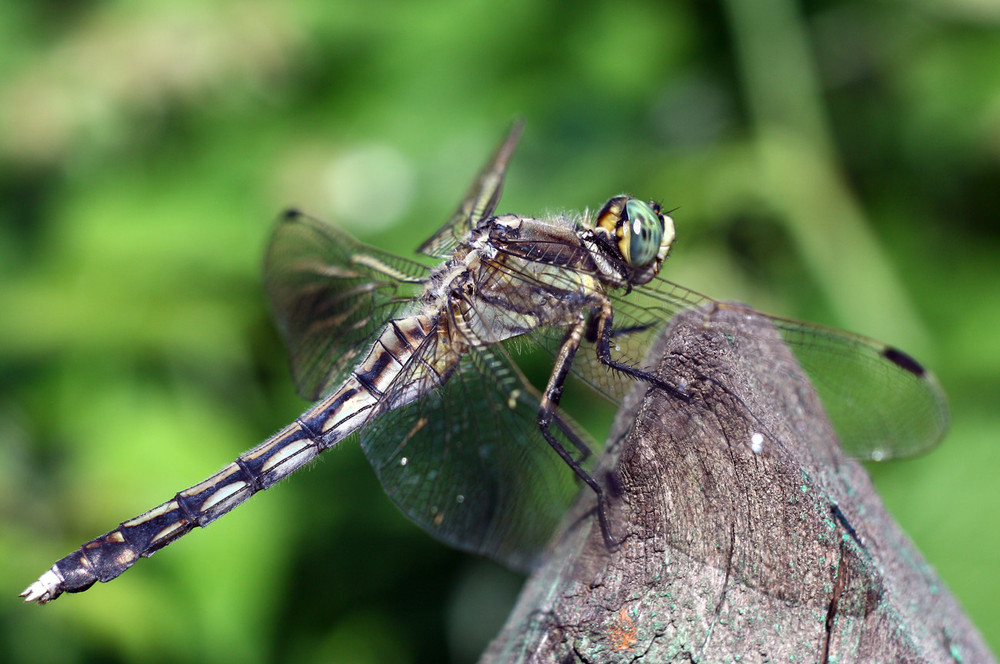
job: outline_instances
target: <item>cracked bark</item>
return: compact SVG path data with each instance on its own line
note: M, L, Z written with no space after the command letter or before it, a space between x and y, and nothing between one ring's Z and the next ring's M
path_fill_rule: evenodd
M686 403L654 389L637 389L618 415L599 474L619 490L611 502L613 524L629 533L619 548L609 552L593 514L595 499L585 491L553 543L547 562L529 579L508 622L482 658L482 662L617 662L643 659L658 662L873 662L996 662L945 586L886 512L861 464L843 456L816 396L785 347L743 323L748 311L728 309L710 315L730 318L737 333L729 337L704 328L704 313L691 312L675 319L658 345L659 375L691 394ZM753 451L750 439L756 432L765 436L759 454Z

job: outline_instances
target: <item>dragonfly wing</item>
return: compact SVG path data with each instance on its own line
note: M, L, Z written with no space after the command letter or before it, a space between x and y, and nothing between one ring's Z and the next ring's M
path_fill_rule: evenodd
M297 211L284 214L273 234L267 251L264 271L266 288L273 313L289 351L293 376L300 395L309 400L315 400L338 385L369 348L372 340L390 319L401 316L419 291L429 271L427 267L363 245L341 231Z
M450 256L456 247L481 219L491 216L500 199L505 172L510 159L523 130L523 121L519 120L513 123L504 139L493 156L480 173L460 205L448 222L418 248L418 252L434 257L444 258Z
M947 430L949 419L946 398L935 376L903 352L879 342L845 332L795 321L768 317L769 322L775 325L812 382L840 438L843 449L851 456L874 460L915 455L936 446Z
M816 390L847 454L860 458L878 460L913 455L927 450L939 442L948 427L948 410L944 393L934 375L901 351L871 339L840 330L767 315L746 309L747 314L763 328L773 326L779 331L783 343L789 347ZM638 298L634 305L667 319L686 309L703 309L707 311L718 308L743 309L740 305L721 303L666 280L658 279L634 290ZM712 319L711 326L725 333L735 335L725 322Z
M504 355L502 348L468 350L446 382L439 388L401 407L389 409L395 393L402 393L425 373L421 366L434 365L436 348L430 336L384 396L388 407L380 409L360 432L361 445L388 495L407 516L438 539L458 548L490 556L516 569L529 569L539 562L540 554L579 489L574 475L542 437L537 423L539 397Z
M769 343L784 342L792 351L816 389L841 440L844 451L859 458L878 459L912 455L927 450L940 440L949 424L945 397L934 376L905 354L881 343L847 332L747 311L762 330L760 338ZM705 324L727 335L745 334L745 327L739 331L722 319L709 318L707 313L718 308L743 308L719 302L664 279L655 279L648 284L606 294L612 301L614 314L610 350L613 360L648 371L658 358L647 358L649 347L669 320L684 310L700 309L706 312ZM582 345L571 367L574 374L615 402L620 402L634 381L610 369L598 359L592 343ZM507 279L529 282L530 286L574 289L574 272L586 272L584 267L568 268L559 273L547 272L541 280L530 270L507 270ZM542 346L555 354L562 342L564 330L541 328L529 333ZM584 266L587 262L561 256L566 266ZM524 257L531 256L514 245L503 248ZM781 342L764 330L773 326L780 332Z

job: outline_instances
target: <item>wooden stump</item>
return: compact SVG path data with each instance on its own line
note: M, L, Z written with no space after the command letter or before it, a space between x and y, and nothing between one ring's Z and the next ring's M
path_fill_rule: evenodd
M612 498L612 522L624 540L615 551L608 550L593 514L594 496L585 490L555 542L546 564L529 579L507 624L484 655L482 662L693 662L995 662L986 645L943 584L886 511L861 464L843 456L819 401L786 348L763 334L760 321L748 325L749 310L733 308L679 315L660 342L658 374L690 395L688 402L642 385L618 415L601 473L619 491ZM727 318L738 333L726 336L705 326L706 316Z

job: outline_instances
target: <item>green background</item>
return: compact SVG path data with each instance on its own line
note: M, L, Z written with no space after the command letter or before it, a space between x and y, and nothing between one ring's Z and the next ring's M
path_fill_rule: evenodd
M6 2L0 13L0 520L0 662L254 661L425 662L474 660L502 620L521 580L489 563L449 551L411 525L387 502L357 446L342 448L210 527L185 538L116 581L41 608L21 605L16 594L71 549L208 475L306 409L295 395L259 286L261 255L277 212L292 204L343 226L369 243L407 255L448 216L512 117L523 113L528 127L512 165L500 210L531 214L594 207L623 190L673 208L679 236L664 274L699 291L777 313L851 329L903 347L938 372L952 403L954 426L941 446L925 457L871 467L884 500L990 642L1000 650L1000 481L1000 225L1000 6L987 0L636 2L327 3L301 2ZM608 408L585 423L598 437L610 420Z

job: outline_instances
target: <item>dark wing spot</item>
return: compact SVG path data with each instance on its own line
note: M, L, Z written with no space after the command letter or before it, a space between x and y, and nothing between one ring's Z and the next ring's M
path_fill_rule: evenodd
M887 346L883 352L883 354L886 358L901 368L919 377L923 377L925 373L925 369L913 358L901 351L895 348Z

